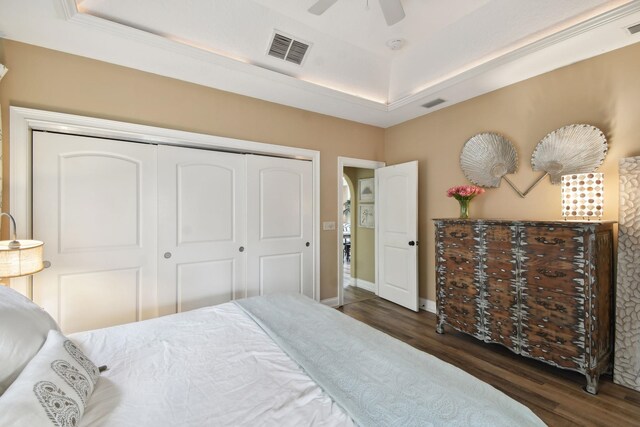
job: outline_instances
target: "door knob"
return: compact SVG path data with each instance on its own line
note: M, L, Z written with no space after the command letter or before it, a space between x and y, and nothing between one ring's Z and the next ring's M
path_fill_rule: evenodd
M412 241L411 240L408 244L410 245L408 246L415 246L416 244L416 242Z
M165 252L163 256L164 256L165 259L167 259L171 258L172 255L171 252Z
M49 261L45 261L47 260L43 261L43 264L44 268L49 268L51 266L51 262Z
M244 252L245 248L242 246L239 247L239 252Z
M310 246L310 242L306 242L305 246L308 247Z

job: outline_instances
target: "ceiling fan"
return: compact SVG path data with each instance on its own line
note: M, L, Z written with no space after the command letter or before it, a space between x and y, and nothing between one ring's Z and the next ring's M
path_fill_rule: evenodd
M380 5L384 16L388 26L391 26L404 19L405 13L400 0L379 0ZM316 15L321 15L339 0L319 0L308 9L309 12Z

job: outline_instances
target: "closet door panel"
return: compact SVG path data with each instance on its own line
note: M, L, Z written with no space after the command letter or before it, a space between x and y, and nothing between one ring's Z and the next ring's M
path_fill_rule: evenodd
M51 263L50 267L33 276L33 300L46 309L58 322L65 333L110 326L157 316L156 257L157 236L156 159L155 146L103 139L41 132L33 132L33 237L45 242L45 259Z
M176 196L177 208L177 230L178 234L177 243L182 246L195 243L232 242L234 238L235 224L235 213L234 198L236 172L231 168L225 166L213 164L193 164L185 163L176 167L175 174L177 190ZM192 155L197 156L203 154L196 150ZM215 211L215 219L210 215ZM210 152L204 152L206 156Z
M140 320L139 302L140 284L140 269L135 269L114 270L106 272L95 272L65 275L61 276L59 286L61 298L59 318L62 325L67 325L69 329L81 330L81 331L102 328L105 324L114 325L134 322Z
M137 183L140 172L139 163L133 159L114 154L94 153L66 153L60 155L58 159L59 176L60 238L60 252L70 252L88 250L107 250L111 248L139 247L140 225L140 214L137 203L140 197ZM102 210L107 199L110 207Z
M235 264L234 259L221 260L178 264L177 269L177 311L180 312L192 310L198 308L219 304L230 301L234 298L234 290L239 284L235 284ZM212 283L212 279L216 281Z
M246 215L245 210L245 160L243 155L178 147L158 146L159 221L158 237L159 241L159 282L160 314L169 314L221 303L245 296L245 256L244 252Z
M304 293L304 277L302 277L303 266L303 255L299 253L290 254L266 255L260 258L259 284L260 288L259 293L262 294L278 292L289 292Z
M299 292L313 298L312 192L313 190L311 162L306 161L253 155L247 157L247 272L248 294L252 296L284 291Z

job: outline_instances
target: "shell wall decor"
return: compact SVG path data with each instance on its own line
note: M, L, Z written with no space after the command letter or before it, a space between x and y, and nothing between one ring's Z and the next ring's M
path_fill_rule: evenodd
M621 385L640 391L640 209L640 157L621 159L619 168L620 176L620 194L618 258L616 302L614 382Z
M461 169L469 181L477 185L484 187L499 187L501 180L505 175L513 173L517 171L517 153L515 148L511 142L501 135L494 133L482 133L474 136L467 141L464 146L461 153L460 160Z
M559 184L562 175L588 173L594 172L603 162L608 150L607 142L603 133L596 127L584 124L573 124L558 129L545 136L537 145L532 156L531 163L534 171L542 171L549 175L552 184Z
M559 184L563 175L589 174L595 172L603 162L608 151L608 144L602 131L592 125L582 124L572 124L558 129L546 135L537 145L532 155L531 164L534 171L544 172L524 192L520 191L506 175L516 173L518 165L517 153L513 144L503 136L495 133L480 133L469 139L463 147L460 158L461 169L469 181L483 187L499 187L503 178L520 197L524 197L548 175L552 184Z

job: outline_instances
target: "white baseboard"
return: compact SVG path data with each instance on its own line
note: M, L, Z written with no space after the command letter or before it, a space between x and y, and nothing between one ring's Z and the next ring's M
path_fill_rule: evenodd
M429 312L436 314L436 305L435 301L429 300L425 298L420 298L419 301L419 309Z
M375 293L376 289L376 287L374 283L361 279L357 278L355 280L355 286L371 292Z
M325 299L320 301L322 304L327 305L334 308L339 306L339 301L338 297L334 297L332 298Z

